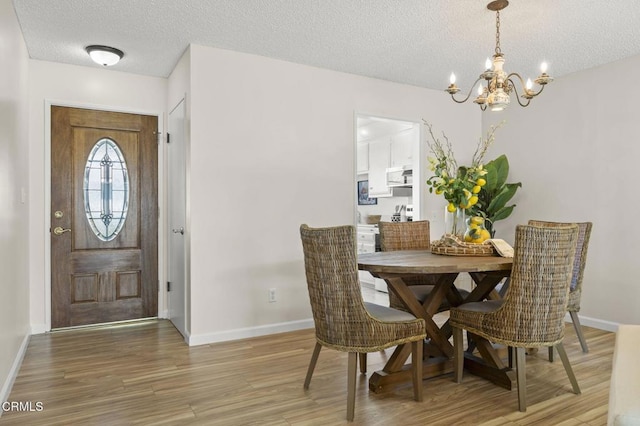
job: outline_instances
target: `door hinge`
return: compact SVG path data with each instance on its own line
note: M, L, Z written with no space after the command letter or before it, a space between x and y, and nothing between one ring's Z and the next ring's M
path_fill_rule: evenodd
M170 141L170 135L171 134L167 133L167 142L169 145Z
M167 292L170 292L171 290L171 282L167 282Z

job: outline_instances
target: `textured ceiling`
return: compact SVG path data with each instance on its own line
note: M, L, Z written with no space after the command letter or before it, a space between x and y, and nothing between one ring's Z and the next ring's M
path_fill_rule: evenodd
M92 44L109 45L125 51L124 60L109 69L166 78L190 43L244 52L361 75L436 89L444 89L453 70L458 77L458 85L467 89L482 70L486 58L493 54L495 42L495 14L486 9L487 1L477 0L102 0L13 0L31 58L94 67L83 47ZM640 0L511 0L509 6L501 12L501 46L506 59L505 71L522 73L524 77L536 77L541 60L549 62L549 74L556 77L631 56L640 54Z

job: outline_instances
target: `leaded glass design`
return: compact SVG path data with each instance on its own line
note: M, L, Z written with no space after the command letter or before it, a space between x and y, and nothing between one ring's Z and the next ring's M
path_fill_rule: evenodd
M129 178L126 164L123 153L114 141L108 138L103 138L98 141L90 152L85 168L83 189L85 212L92 230L101 241L112 241L123 228L127 215L129 199Z

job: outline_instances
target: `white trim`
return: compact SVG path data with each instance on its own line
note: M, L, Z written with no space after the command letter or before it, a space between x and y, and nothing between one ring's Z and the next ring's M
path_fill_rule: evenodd
M32 330L36 330L41 333L51 331L51 254L50 249L51 241L50 224L51 212L50 208L51 202L51 106L57 106L136 114L158 116L158 126L157 130L164 141L164 112L135 109L128 107L83 103L45 98L44 103L44 181L45 188L44 201L44 215L45 219L43 228L45 244L44 251L45 321L44 330L41 331L42 325L31 325ZM167 309L166 292L159 290L164 287L159 284L165 282L166 278L163 267L162 256L166 239L165 231L161 225L164 220L165 213L163 208L165 204L164 195L164 144L160 143L158 151L158 206L159 212L158 225L158 317L162 318L161 313L165 313L165 319Z
M190 334L186 339L189 346L194 346L213 343L236 340L268 335L305 329L313 328L314 324L313 319L300 320L282 323L278 323L254 327L223 331L214 333L210 333L199 335Z
M27 350L28 344L30 340L30 335L25 335L9 372L7 378L4 383L0 392L0 402L8 401L12 387L18 374L23 360ZM2 413L2 410L0 410L0 417Z
M620 324L619 323L588 317L586 317L579 315L579 318L581 325L594 328L605 331L613 332L617 332L618 328ZM565 317L565 321L572 323L571 318L568 312Z

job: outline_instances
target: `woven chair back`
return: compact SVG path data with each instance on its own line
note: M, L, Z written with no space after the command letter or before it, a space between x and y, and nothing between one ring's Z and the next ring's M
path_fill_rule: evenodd
M345 348L370 345L368 337L361 334L362 325L371 319L364 306L358 278L355 229L352 225L327 228L311 228L306 225L301 225L300 230L304 254L305 269L310 300L316 331L316 338L327 346L331 346L339 350L345 350Z
M429 221L417 221L413 222L379 222L380 242L382 251L413 250L430 250L430 228Z
M548 346L561 341L564 335L564 322L578 236L578 227L574 225L563 227L542 227L519 225L516 230L513 264L509 289L500 308L492 315L487 315L482 327L488 334L496 336L503 343L513 346L523 346L527 347Z
M579 229L578 239L572 273L571 287L571 291L579 291L581 290L589 243L592 226L592 222L578 222L580 223L575 223ZM574 223L562 222L554 222L534 220L531 220L527 223L530 225L544 227L564 227L572 225Z

